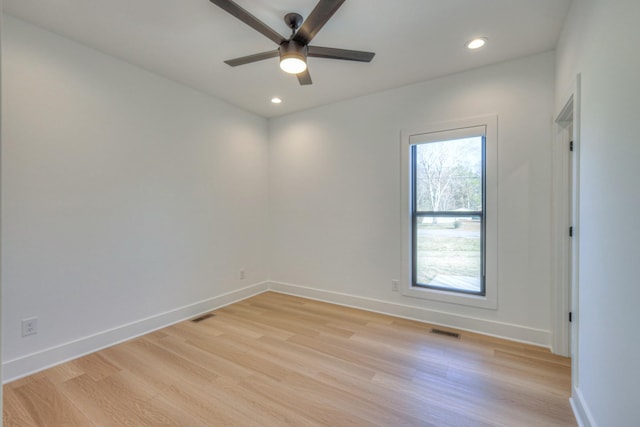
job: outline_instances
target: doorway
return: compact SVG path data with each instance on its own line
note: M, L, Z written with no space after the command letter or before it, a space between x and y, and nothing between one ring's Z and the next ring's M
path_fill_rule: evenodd
M576 370L577 331L579 318L578 299L579 201L579 75L577 77L573 92L567 97L567 101L555 120L555 138L553 152L552 202L554 207L553 245L552 256L554 289L552 305L554 309L554 321L552 347L554 353L573 358L572 366Z

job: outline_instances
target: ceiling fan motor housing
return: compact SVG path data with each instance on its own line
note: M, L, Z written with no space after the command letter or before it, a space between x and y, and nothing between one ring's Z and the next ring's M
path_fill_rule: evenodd
M308 50L306 45L303 45L292 40L281 43L279 50L280 54L280 59L283 60L289 58L294 58L299 59L306 62Z

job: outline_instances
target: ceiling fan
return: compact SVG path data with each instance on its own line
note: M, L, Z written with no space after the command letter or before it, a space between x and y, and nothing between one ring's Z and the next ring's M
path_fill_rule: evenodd
M309 46L310 42L344 2L346 0L320 0L305 21L299 13L289 13L284 16L285 23L292 31L291 36L287 39L231 0L210 0L211 2L237 18L276 43L279 47L274 50L223 61L233 67L280 56L280 69L297 76L300 85L311 85L312 81L307 66L307 57L312 57L367 62L371 61L376 53L343 49L315 46Z

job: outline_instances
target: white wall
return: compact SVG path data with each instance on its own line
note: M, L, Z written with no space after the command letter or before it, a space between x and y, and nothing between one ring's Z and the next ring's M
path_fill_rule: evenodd
M3 32L2 226L3 356L7 379L26 372L148 329L208 307L210 299L266 280L268 269L264 254L267 210L267 120L10 17L5 17ZM40 318L38 335L21 338L20 319L33 316ZM246 279L238 280L240 268L246 269Z
M545 345L550 345L550 193L552 124L554 95L554 54L546 53L351 100L270 120L270 263L273 286L278 289L423 319ZM391 280L401 277L400 131L431 123L453 120L486 114L498 114L499 203L498 310L490 310L411 298L391 291Z
M602 0L574 0L557 53L557 107L561 106L576 74L581 73L580 158L580 229L579 300L578 315L579 335L577 376L574 380L573 400L585 426L640 426L638 387L640 379L638 324L640 320L638 305L640 298L640 264L638 260L640 233L637 211L640 207L640 197L638 192L640 148L638 137L640 133L640 57L638 53L640 4L637 0L606 1Z

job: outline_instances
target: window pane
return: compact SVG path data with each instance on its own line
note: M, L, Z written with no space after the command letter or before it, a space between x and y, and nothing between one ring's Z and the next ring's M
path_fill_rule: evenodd
M482 293L481 280L481 218L472 216L448 217L427 216L417 218L416 243L416 281L418 285L422 285L461 291Z
M415 169L416 185L416 205L418 211L426 212L453 211L482 211L482 137L475 137L462 139L427 143L416 145Z

